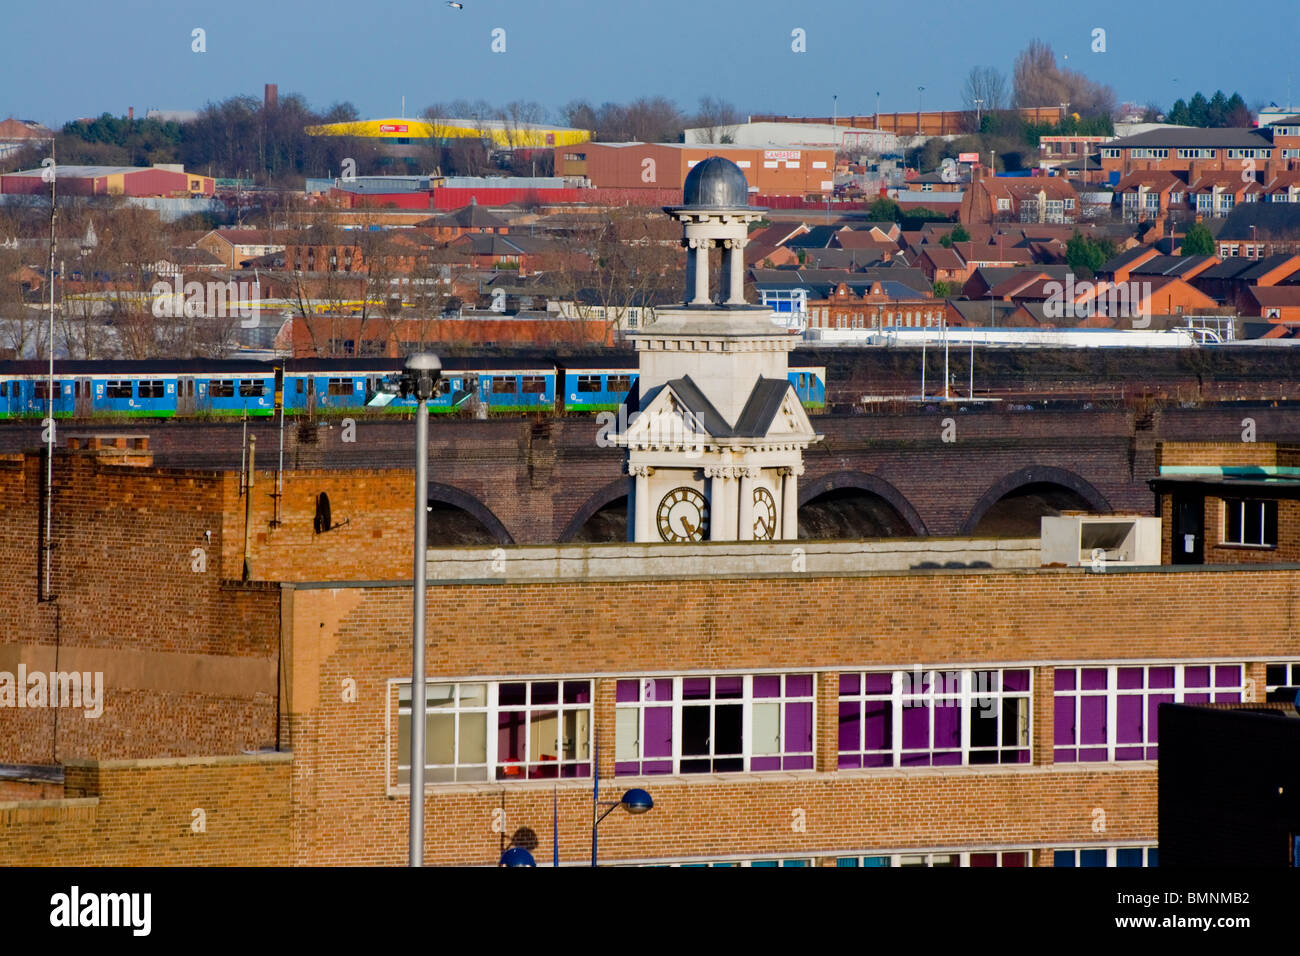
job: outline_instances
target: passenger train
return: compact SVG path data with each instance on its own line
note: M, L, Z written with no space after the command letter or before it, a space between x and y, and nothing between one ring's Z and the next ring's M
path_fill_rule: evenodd
M55 418L233 416L272 416L281 398L286 415L323 414L368 408L375 412L410 412L416 400L399 398L385 389L385 382L400 365L400 360L380 358L355 359L285 359L277 361L229 360L58 361L54 362ZM554 358L543 364L514 358L445 358L437 396L428 404L432 412L450 413L462 410L476 398L490 413L589 412L618 409L637 380L637 367L598 358ZM0 419L47 416L49 365L42 361L0 361ZM790 368L790 382L807 408L814 411L825 407L825 367Z

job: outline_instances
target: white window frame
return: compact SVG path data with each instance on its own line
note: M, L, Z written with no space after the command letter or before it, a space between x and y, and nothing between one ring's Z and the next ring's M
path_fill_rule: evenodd
M1150 852L1158 852L1158 845L1146 845L1058 847L1051 850L1053 857L1053 864L1055 868L1055 854L1073 852L1074 856L1074 868L1080 868L1080 853L1084 851L1106 851L1106 868L1117 868L1118 850L1142 850L1142 868L1150 867Z
M525 781L591 779L593 750L594 716L594 681L589 678L558 677L497 681L473 680L426 682L426 720L438 714L455 714L452 764L425 764L426 786L463 785L467 783L499 785ZM530 766L548 766L546 762L532 760L529 722L525 720L525 758L523 762L501 762L498 753L498 715L504 712L556 711L556 754L562 757L564 750L565 713L583 711L587 713L586 759L555 761L556 775L528 777ZM388 752L393 763L390 779L400 787L409 781L409 749L399 745L403 720L409 723L411 681L390 679L389 703L390 709ZM461 713L484 715L486 740L484 763L459 763ZM521 683L528 686L525 705L499 705L499 690L502 685ZM486 703L482 706L460 707L460 686L484 686ZM533 684L557 683L557 703L532 705ZM565 704L564 683L584 683L588 685L587 702ZM429 700L446 687L454 688L455 702L451 708L432 707ZM563 777L561 768L567 765L579 766L587 766L587 773ZM501 773L504 767L521 767L524 772L518 776ZM435 778L448 770L451 779L441 780ZM429 734L426 725L426 749Z
M1035 849L1028 847L1010 849L988 850L945 850L902 852L887 852L852 854L836 854L837 866L840 860L854 859L861 868L865 859L889 860L888 868L912 867L917 868L934 868L938 859L956 860L955 864L936 864L940 866L954 866L960 868L969 868L971 855L996 855L998 868L1003 867L1003 854L1024 854L1026 861L1025 869L1034 867Z
M925 769L949 769L957 767L1032 766L1033 746L1034 669L1030 667L993 667L916 671L896 670L852 671L860 680L857 694L839 694L838 701L855 701L861 709L869 701L889 700L891 737L888 765L861 769L875 771L891 771ZM1004 745L973 747L971 743L972 723L970 717L973 703L988 698L994 699L997 716L997 740L1002 740L1003 710L1001 704L1004 699L1020 699L1026 701L1023 725L1025 743L1023 747ZM934 761L935 698L957 701L961 712L960 739L961 764L903 764L904 756L928 753ZM903 712L910 702L924 702L929 707L929 737L931 744L927 750L903 750ZM1003 671L1028 671L1029 688L1024 691L1002 691ZM885 673L891 674L891 690L888 698L866 692L866 677ZM972 754L991 754L997 757L1004 752L1012 753L1023 750L1028 754L1024 761L971 761ZM972 677L976 672L993 674L997 690L972 687ZM880 755L883 751L865 749L860 738L858 749L849 751L840 750L838 739L836 754L846 753L865 757L869 754ZM918 692L914 685L917 674L930 690ZM958 675L955 689L951 675Z
M1278 692L1283 687L1291 687L1300 686L1300 661L1273 661L1265 665L1266 682L1265 691L1265 701L1271 695ZM1268 668L1275 668L1280 667L1287 669L1283 675L1287 682L1282 684L1269 683L1268 678Z
M718 674L660 677L622 677L617 680L636 680L641 684L637 702L615 702L617 729L619 712L636 711L635 757L622 749L627 743L615 732L615 762L672 760L670 773L622 773L621 777L658 777L674 775L688 776L723 773L815 773L817 746L817 677L814 672L794 672L774 674ZM672 757L645 757L641 752L641 742L645 736L645 683L649 680L672 680L671 721ZM716 706L741 705L741 754L719 754L714 751L714 729L716 725ZM709 754L683 754L683 708L705 706L710 708ZM811 707L811 750L787 750L785 708L786 703L809 703ZM754 725L754 709L756 705L777 705L780 723L779 738L775 752L755 752ZM806 753L811 759L812 767L798 770L751 769L753 758L802 757ZM683 761L707 760L711 761L736 757L741 760L741 770L681 770ZM709 699L683 700L683 680L706 678L711 680ZM777 677L781 679L781 696L754 698L752 681L756 678ZM717 698L716 682L719 678L742 678L742 690L739 698ZM807 696L786 694L786 678L798 676L811 678L811 693Z
M1146 697L1172 695L1172 703L1183 703L1187 694L1208 694L1213 702L1220 702L1218 698L1236 693L1239 701L1245 701L1248 687L1245 664L1236 662L1183 661L1145 664L1082 664L1055 668L1056 673L1075 671L1075 689L1063 691L1055 688L1053 695L1053 727L1051 742L1054 763L1077 765L1108 763L1128 764L1153 762L1156 758L1144 756L1151 747L1159 747L1158 741L1152 741L1150 712ZM1056 760L1055 727L1056 702L1063 698L1074 698L1075 742L1058 748L1097 752L1104 749L1106 760ZM1119 696L1143 698L1143 739L1139 742L1117 743ZM1082 698L1106 697L1106 740L1104 744L1082 744ZM1121 669L1142 668L1143 684L1141 689L1118 689L1117 672ZM1085 690L1081 688L1083 670L1107 669L1107 687L1103 690ZM1149 688L1149 673L1151 668L1174 668L1174 686L1170 688ZM1210 671L1209 687L1185 687L1185 670L1189 667L1207 667ZM1215 685L1215 670L1220 667L1238 667L1240 678L1236 685L1221 688ZM1140 747L1144 754L1142 758L1115 756L1117 747L1129 748Z
M1260 509L1260 521L1261 539L1265 538L1268 524L1266 519L1267 505L1272 504L1275 510L1280 510L1278 499L1260 498L1223 498L1223 518L1221 539L1220 543L1237 547L1271 550L1277 548L1277 542L1233 540L1229 538L1229 509L1235 503L1241 506L1240 522L1239 526L1244 537L1246 522L1245 508L1249 505L1257 505ZM1274 525L1276 533L1277 525L1277 516L1275 515Z

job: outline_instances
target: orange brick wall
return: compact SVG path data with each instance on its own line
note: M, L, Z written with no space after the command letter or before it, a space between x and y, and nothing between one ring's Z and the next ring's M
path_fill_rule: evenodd
M122 866L287 865L292 861L290 831L290 755L283 754L202 759L71 763L66 770L65 799L0 803L0 859L13 866ZM196 809L204 810L203 832L196 832Z
M603 795L641 784L655 795L657 810L644 818L615 813L602 825L602 858L610 861L729 854L805 853L820 856L849 851L1124 841L1155 843L1155 771L1151 764L1053 765L1050 752L1052 661L1295 658L1300 642L1284 608L1300 577L1294 570L1115 572L1049 571L690 580L434 586L429 590L429 677L595 676L597 731L607 743L613 736L612 684L615 675L756 669L804 670L1018 663L1034 666L1033 766L893 771L834 771L834 674L819 677L817 772L609 779ZM295 588L291 601L290 729L294 751L296 859L301 863L400 862L405 851L406 801L395 785L396 691L386 682L409 674L409 589L398 587ZM492 863L519 826L532 830L547 858L553 784L547 782L430 786L427 806L429 863ZM559 783L563 858L585 852L591 782ZM341 688L349 677L357 683L358 700L345 703ZM505 808L505 833L493 831L493 811ZM1106 811L1106 831L1093 830L1096 808ZM1243 592L1260 613L1239 615ZM366 841L338 839L365 824ZM794 809L803 809L807 828L792 829ZM612 754L602 749L602 767L609 774ZM1170 619L1177 620L1177 642L1170 641ZM654 623L639 630L629 619Z

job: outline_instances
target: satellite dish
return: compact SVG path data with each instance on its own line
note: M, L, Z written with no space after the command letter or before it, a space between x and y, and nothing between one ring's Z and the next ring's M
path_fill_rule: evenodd
M330 502L326 493L322 492L317 496L314 530L316 534L324 533L332 528Z

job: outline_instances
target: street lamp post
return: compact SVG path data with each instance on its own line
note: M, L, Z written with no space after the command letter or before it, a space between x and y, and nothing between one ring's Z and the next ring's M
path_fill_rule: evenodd
M416 353L408 357L398 389L403 398L410 396L416 398L416 458L415 469L413 607L413 662L411 701L409 866L423 866L423 829L425 746L425 631L428 485L428 410L426 402L433 397L441 371L441 362L435 354Z
M973 101L976 108L976 128L975 132L977 133L981 131L981 107L984 100L980 98L975 98Z
M592 850L592 867L597 866L597 830L599 823L616 808L621 806L631 813L637 815L645 813L653 809L653 800L647 791L639 788L628 789L618 801L599 801L598 796L598 782L593 798ZM596 813L599 806L604 806L606 810L597 817Z
M919 138L922 134L922 107L924 87L922 86L918 86L918 100L917 123L917 135Z

